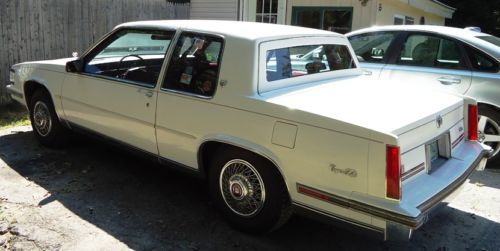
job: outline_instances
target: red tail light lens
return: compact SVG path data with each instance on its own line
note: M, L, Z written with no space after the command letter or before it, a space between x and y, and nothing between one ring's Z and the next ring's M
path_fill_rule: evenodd
M478 109L477 105L468 105L468 139L474 141L478 140Z
M399 200L401 199L401 180L400 157L400 148L396 146L387 146L386 153L386 196L389 198Z

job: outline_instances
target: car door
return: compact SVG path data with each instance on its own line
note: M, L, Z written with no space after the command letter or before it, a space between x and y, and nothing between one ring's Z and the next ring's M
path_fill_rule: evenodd
M121 29L114 32L83 57L83 70L78 73L69 73L64 82L62 93L62 105L66 118L75 126L79 126L131 146L154 154L158 154L154 125L157 94L156 87L167 49L174 34L173 30L169 31L130 29Z
M186 166L197 167L197 153L200 137L205 134L207 130L212 130L218 123L213 123L214 119L220 116L221 108L211 102L216 93L223 46L223 37L186 31L181 33L173 49L158 97L158 102L156 126L159 154L164 159L171 159Z
M404 82L411 82L422 86L464 94L470 88L472 71L467 66L465 53L459 42L453 39L430 33L410 32L395 51L395 56L388 60L388 64L384 66L380 74L380 79L391 79Z
M392 31L381 31L379 32L373 32L350 36L349 40L354 50L361 67L363 70L365 75L371 76L379 79L380 73L387 62L390 49L394 46L394 42L397 36L397 33Z

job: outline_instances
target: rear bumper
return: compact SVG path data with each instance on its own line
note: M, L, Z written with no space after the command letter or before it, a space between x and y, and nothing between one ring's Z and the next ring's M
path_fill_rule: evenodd
M364 203L359 199L356 200L344 198L308 187L309 190L313 190L317 193L323 194L325 198L330 198L326 202L330 203L375 217L386 222L386 227L383 229L359 222L355 220L333 214L295 202L294 204L296 211L307 216L311 216L324 222L335 222L336 225L340 224L356 230L369 230L377 236L379 236L386 240L408 240L411 238L413 231L417 229L430 219L441 208L446 205L448 201L455 197L455 196L470 175L475 169L482 170L491 154L491 149L484 147L479 143L472 142L468 143L478 151L475 160L472 156L467 160L456 161L462 165L453 167L462 170L461 174L445 187L440 189L438 193L420 203L412 207L419 212L412 216L407 215L396 212L370 202ZM453 161L450 165L456 165ZM407 204L413 204L410 202L406 201ZM480 146L481 150L477 150ZM305 186L300 184L297 186Z

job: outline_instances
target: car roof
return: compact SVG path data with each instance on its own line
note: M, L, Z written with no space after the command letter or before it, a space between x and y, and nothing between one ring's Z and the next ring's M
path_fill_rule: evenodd
M253 22L232 21L212 20L155 20L153 21L146 21L130 22L119 25L114 29L121 27L143 28L183 29L200 32L213 33L226 36L237 37L249 40L264 40L272 38L284 37L323 36L329 36L344 37L343 35L336 33L322 30L286 25L269 24Z
M392 25L388 26L376 26L362 29L351 32L345 35L350 36L358 35L364 33L370 32L385 31L422 31L436 33L446 35L465 42L477 48L494 57L500 62L500 47L479 38L477 37L486 36L491 36L490 34L459 28L442 26L432 25Z

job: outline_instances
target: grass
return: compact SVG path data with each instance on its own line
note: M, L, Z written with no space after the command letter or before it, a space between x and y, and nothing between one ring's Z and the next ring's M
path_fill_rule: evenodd
M18 126L29 125L30 123L29 117L26 108L21 105L14 102L9 104L1 106L0 107L0 129L4 129Z

